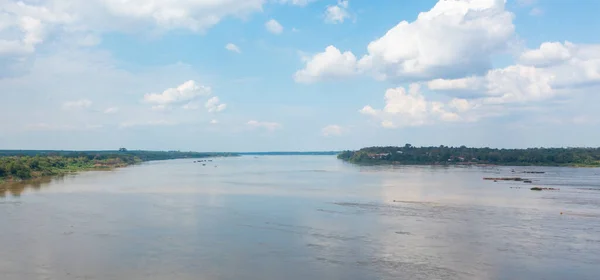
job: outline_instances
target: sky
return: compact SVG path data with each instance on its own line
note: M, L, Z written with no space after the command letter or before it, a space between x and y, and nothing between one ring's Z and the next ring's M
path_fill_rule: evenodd
M510 148L599 146L600 134L600 29L600 1L526 0L169 0L0 0L0 149L66 149L70 150L117 149L216 151L296 151L357 149L367 146L411 144L415 146L439 145Z

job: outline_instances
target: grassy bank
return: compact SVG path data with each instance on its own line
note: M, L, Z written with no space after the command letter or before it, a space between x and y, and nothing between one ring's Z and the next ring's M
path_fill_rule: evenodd
M84 152L62 151L17 151L0 151L0 184L4 183L65 174L82 171L100 169L108 169L128 166L146 161L186 158L201 158L219 156L232 156L232 154L204 153L168 151L169 152L141 151L102 151Z

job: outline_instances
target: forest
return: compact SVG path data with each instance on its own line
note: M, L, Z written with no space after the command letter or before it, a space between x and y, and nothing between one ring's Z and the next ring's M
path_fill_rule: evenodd
M433 147L416 147L409 144L399 147L394 146L382 147L370 147L361 149L357 151L345 151L339 154L338 158L348 162L364 164L394 164L417 165L465 165L482 164L524 166L569 166L596 167L600 166L600 148L537 148L515 149L478 148L441 146Z
M205 153L170 151L129 151L123 148L118 151L62 151L0 150L0 183L8 181L18 181L27 179L58 175L74 172L93 169L101 169L122 167L147 161L186 158L200 158L222 156L234 156L234 154L224 153Z

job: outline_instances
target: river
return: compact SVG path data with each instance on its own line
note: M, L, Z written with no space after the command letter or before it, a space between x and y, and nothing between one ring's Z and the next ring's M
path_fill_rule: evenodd
M204 165L188 160L157 161L111 171L94 171L26 184L3 186L0 194L0 280L76 279L140 280L217 279L222 280L323 279L598 279L600 272L600 169L574 168L383 166L362 167L342 162L331 156L246 156L231 158L218 158ZM499 177L503 176L531 178L534 183L483 181L482 177ZM559 188L558 191L530 191L531 186ZM524 174L520 172L536 170L545 174Z

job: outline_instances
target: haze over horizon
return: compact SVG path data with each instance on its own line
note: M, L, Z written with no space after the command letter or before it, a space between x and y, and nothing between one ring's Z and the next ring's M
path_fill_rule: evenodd
M458 146L504 148L599 146L600 132L600 39L592 34L600 28L599 1L579 1L576 6L567 1L521 0L392 1L322 0L158 0L149 5L144 1L91 0L87 1L49 0L0 0L0 93L0 149L71 150L114 150L120 147L145 150L185 150L205 152L318 151L356 150L362 147L412 144L416 146Z

